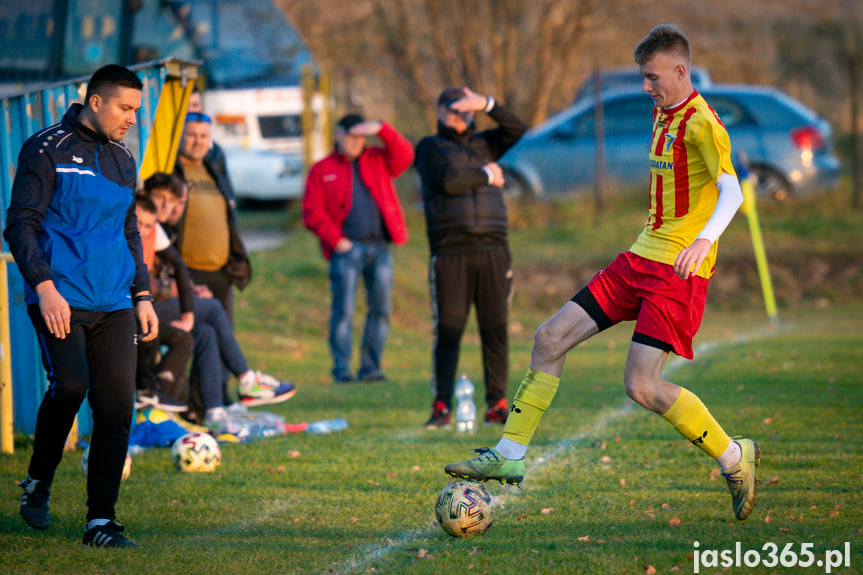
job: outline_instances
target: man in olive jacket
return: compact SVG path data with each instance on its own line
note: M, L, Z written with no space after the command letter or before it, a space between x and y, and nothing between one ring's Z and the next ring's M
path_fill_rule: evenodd
M203 113L189 112L187 114L174 173L188 185L188 198L185 213L177 226L178 238L177 245L195 283L209 288L213 296L222 303L229 318L233 324L233 285L242 291L251 279L252 271L247 252L239 232L236 213L236 202L232 187L224 173L213 166L207 156L211 143L211 118Z

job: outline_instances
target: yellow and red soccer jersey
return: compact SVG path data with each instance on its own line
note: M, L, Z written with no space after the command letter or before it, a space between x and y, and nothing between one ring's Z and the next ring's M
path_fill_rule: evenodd
M654 127L650 153L649 216L644 228L630 249L634 253L648 259L672 265L680 251L692 243L708 221L716 206L719 192L715 182L722 172L737 177L731 161L729 136L720 119L700 94L694 91L684 103L669 109L654 108ZM713 242L709 254L695 274L707 278L712 277L717 251L717 242Z

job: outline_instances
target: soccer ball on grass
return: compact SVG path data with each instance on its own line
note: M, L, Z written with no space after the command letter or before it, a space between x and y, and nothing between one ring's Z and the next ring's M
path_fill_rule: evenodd
M88 445L83 452L81 462L82 471L85 477L88 475L88 469L90 446ZM131 471L132 460L131 456L127 452L126 456L121 478L123 480L127 479L130 475Z
M210 435L206 433L192 432L177 439L172 446L172 461L177 471L192 472L213 472L221 461L221 452L217 441Z
M495 501L493 496L484 485L476 482L462 480L458 480L450 483L442 489L437 498L435 509L435 515L438 522L446 533L454 537L465 537L482 534L492 526L494 515Z

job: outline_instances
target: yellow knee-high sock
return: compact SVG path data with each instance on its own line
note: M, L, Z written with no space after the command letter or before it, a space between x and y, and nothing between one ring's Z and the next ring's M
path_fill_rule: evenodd
M728 447L731 440L700 399L687 389L681 388L679 396L666 413L661 416L672 424L679 433L714 459L720 456Z
M559 378L548 374L529 369L526 374L515 395L511 409L504 428L503 436L522 445L528 445L535 431L544 412L550 405L555 395L559 385Z

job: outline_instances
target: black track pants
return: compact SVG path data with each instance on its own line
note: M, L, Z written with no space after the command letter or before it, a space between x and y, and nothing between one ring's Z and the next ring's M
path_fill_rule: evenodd
M30 477L50 483L62 457L65 442L81 403L87 395L93 414L93 429L88 466L87 491L88 519L101 518L113 519L128 445L135 390L137 324L131 309L108 312L89 312L71 309L71 333L62 340L50 335L36 303L28 307L28 313L36 330L49 385L38 412L33 452L29 468Z
M433 380L436 387L436 400L451 406L455 378L458 365L460 344L471 305L475 307L481 340L487 405L493 405L506 396L508 369L508 314L512 291L511 257L507 246L487 246L481 251L447 255L433 255L430 260L429 275L434 333L433 352Z

